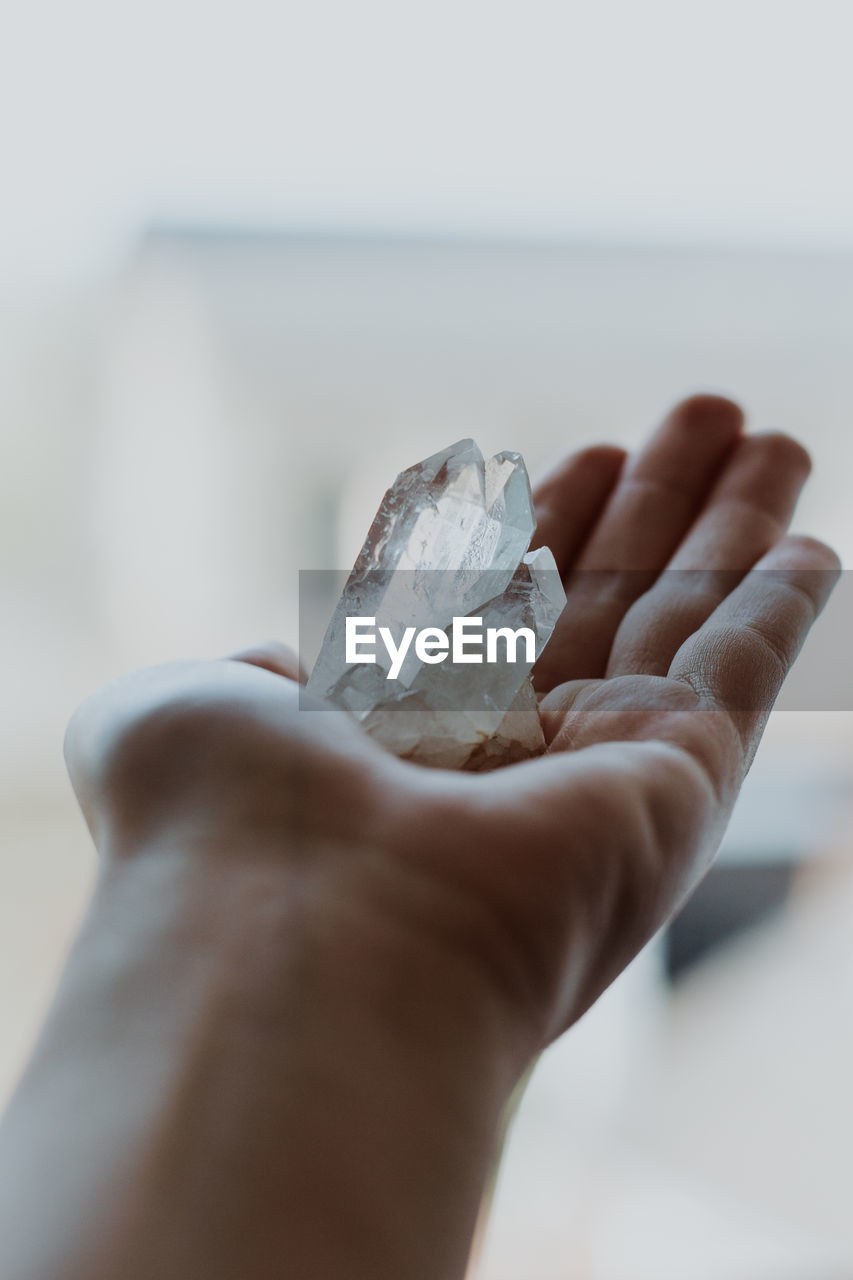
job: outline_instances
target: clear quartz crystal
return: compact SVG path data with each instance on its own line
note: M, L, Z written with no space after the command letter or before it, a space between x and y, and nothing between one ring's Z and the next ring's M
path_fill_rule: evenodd
M397 755L432 766L468 769L489 769L542 753L545 745L524 644L519 642L515 662L455 664L450 654L444 662L429 664L419 660L412 643L396 679L387 679L391 660L383 644L375 645L375 663L347 664L345 657L345 618L375 618L375 628L388 627L398 644L405 627L450 629L454 617L480 617L484 629L529 627L535 634L535 658L539 657L566 602L552 553L546 548L527 553L536 526L529 482L521 456L507 451L485 460L473 440L466 439L402 472L386 494L334 612L307 687L310 692L350 711L366 730Z

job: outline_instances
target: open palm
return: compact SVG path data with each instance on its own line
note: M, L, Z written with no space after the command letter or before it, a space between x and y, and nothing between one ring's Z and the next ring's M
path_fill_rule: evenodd
M549 748L545 757L482 776L423 769L385 754L340 713L302 714L295 701L293 662L274 647L237 655L241 662L177 664L120 681L84 704L69 732L70 772L97 840L108 849L139 842L139 833L164 824L216 828L215 844L246 843L247 824L280 831L283 857L313 855L321 879L336 886L324 906L342 933L425 940L430 951L479 968L526 1023L531 1043L541 1046L582 1013L674 909L708 866L783 679L838 575L837 559L824 545L785 533L810 462L799 444L777 433L744 435L742 414L730 401L700 395L680 404L636 456L602 445L572 456L536 489L537 544L551 546L566 583L568 606L535 673Z

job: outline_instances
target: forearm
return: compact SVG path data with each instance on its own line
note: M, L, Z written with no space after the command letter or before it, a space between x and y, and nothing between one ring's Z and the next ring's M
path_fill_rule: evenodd
M418 948L403 965L399 938L387 938L347 904L345 889L268 858L206 862L155 849L108 867L69 962L48 1025L0 1132L0 1273L8 1280L113 1280L206 1276L206 1280L262 1280L283 1275L441 1280L462 1275L483 1185L493 1156L500 1115L519 1068L505 1041L501 1015L465 967Z

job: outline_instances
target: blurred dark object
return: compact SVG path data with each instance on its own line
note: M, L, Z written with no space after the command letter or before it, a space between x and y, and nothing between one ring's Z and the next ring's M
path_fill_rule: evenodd
M686 971L727 940L762 922L785 905L796 869L792 861L780 861L743 865L725 865L714 867L667 929L665 939L665 966L668 979L674 983Z

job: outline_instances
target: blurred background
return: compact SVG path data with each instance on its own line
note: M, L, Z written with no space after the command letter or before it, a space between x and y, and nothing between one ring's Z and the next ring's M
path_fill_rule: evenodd
M852 551L850 388L853 341L853 168L850 159L852 7L843 0L720 0L712 6L662 0L506 4L461 0L219 4L48 0L6 13L0 60L0 1095L11 1089L45 1007L92 878L94 859L63 773L60 742L69 711L89 689L127 668L176 656L215 655L269 636L295 638L297 570L350 565L383 491L400 468L466 434L487 450L519 448L534 472L567 449L601 438L633 445L681 394L713 389L743 401L751 423L799 434L816 464L797 525L834 543L849 565ZM853 1275L853 1110L853 726L851 698L792 699L776 712L715 870L682 915L539 1066L514 1126L474 1276L481 1280L835 1280ZM841 604L830 605L814 645L847 647Z

